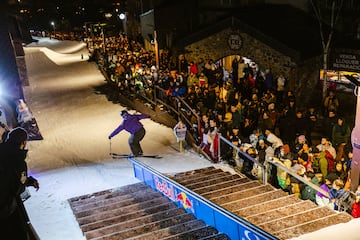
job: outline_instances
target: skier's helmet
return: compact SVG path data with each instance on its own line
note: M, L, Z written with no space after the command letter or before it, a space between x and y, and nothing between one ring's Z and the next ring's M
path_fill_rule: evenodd
M19 145L24 142L27 141L28 135L25 129L24 129L20 127L17 127L15 128L9 132L7 137L6 142L11 143L15 145Z
M129 113L125 110L123 110L120 112L120 116L123 117L127 114Z

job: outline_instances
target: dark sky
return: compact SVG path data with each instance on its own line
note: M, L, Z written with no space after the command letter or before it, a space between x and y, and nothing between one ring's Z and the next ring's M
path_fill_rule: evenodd
M109 12L114 12L116 8L122 9L125 5L125 0L67 0L21 0L19 4L11 4L11 11L19 12L25 9L26 13L20 14L23 15L30 28L37 30L45 30L51 27L50 22L54 21L59 29L67 30L82 27L84 22L93 22L104 21L104 13ZM116 1L121 5L115 5Z

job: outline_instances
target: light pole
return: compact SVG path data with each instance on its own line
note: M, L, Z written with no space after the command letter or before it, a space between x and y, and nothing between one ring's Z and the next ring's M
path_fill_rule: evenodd
M54 20L53 22L52 20L51 24L53 28L54 38L56 38L55 24Z
M123 30L125 34L126 38L127 36L127 18L126 13L121 13L120 12L119 17L122 22L123 26Z
M158 72L159 69L159 47L157 38L157 34L155 30L154 31L154 40L155 48L155 52L156 68Z

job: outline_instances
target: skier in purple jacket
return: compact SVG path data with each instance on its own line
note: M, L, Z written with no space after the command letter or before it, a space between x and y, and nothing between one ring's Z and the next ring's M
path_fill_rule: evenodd
M108 138L110 139L119 133L123 130L125 130L131 134L128 140L129 146L131 150L131 154L134 156L140 156L144 154L140 145L140 141L144 138L145 134L146 133L142 123L140 121L141 119L145 119L150 117L144 114L130 114L125 110L124 110L120 112L120 115L123 119L122 123L110 134Z

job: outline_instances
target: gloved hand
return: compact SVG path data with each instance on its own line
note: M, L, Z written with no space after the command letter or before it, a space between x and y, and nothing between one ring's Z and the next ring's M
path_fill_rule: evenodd
M37 192L39 189L39 184L37 180L31 176L30 175L27 179L26 185L29 186L33 186L36 190Z

